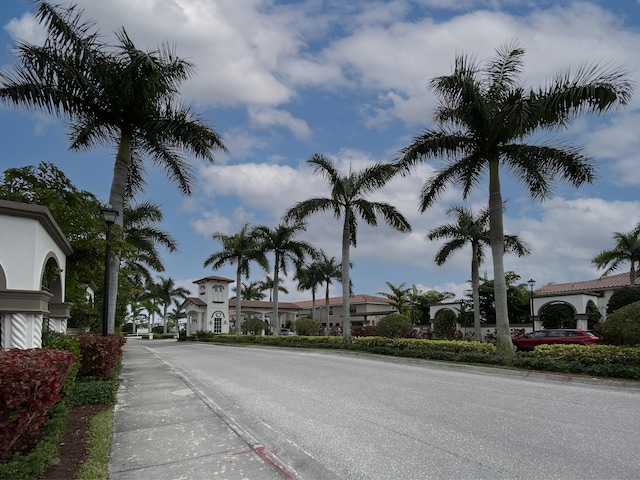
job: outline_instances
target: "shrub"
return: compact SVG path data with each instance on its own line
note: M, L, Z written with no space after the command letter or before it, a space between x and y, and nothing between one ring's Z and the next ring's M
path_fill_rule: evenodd
M606 313L609 314L625 306L635 302L640 301L640 286L627 286L617 289L611 296L607 305Z
M319 331L320 327L318 323L314 321L311 317L306 316L299 319L295 322L295 328L298 335L306 336L310 336L317 335Z
M68 376L65 384L62 389L62 393L66 396L70 394L73 390L76 382L76 378L81 365L81 353L79 340L74 336L64 334L45 329L42 333L42 347L44 348L69 352L76 355L76 359Z
M601 326L601 331L606 341L615 345L635 345L640 344L640 300L620 308L609 314Z
M116 367L122 352L122 347L126 343L126 339L118 335L111 334L106 336L102 336L90 333L78 335L82 357L80 370L78 374L79 377L94 377L100 380L108 379Z
M245 320L242 325L243 330L246 334L255 335L259 335L268 328L266 322L259 318L255 317L250 317Z
M46 419L48 410L63 397L61 390L71 371L77 357L73 353L47 349L34 349L26 350L12 349L0 353L0 462L5 462L11 459L15 452L22 452L32 446L37 438L41 426Z
M376 323L376 335L392 338L397 338L406 337L410 335L412 331L412 326L410 320L404 315L398 313L394 313L385 316Z
M196 339L199 341L209 341L213 339L215 335L213 332L209 331L198 330L200 331L196 331Z
M376 336L376 327L374 326L353 326L351 331L352 337L372 336Z

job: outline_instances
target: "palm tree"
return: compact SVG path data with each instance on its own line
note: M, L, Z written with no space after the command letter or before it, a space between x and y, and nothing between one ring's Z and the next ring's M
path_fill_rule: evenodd
M104 44L102 35L94 29L94 22L82 22L82 12L74 5L64 8L39 0L34 15L47 31L45 45L17 44L17 53L21 64L9 72L0 72L0 100L6 103L46 112L63 118L69 122L70 148L74 150L88 149L98 145L117 146L109 203L119 214L115 224L122 226L125 195L143 188L146 157L160 167L185 195L190 195L195 181L186 153L212 163L214 150L226 150L219 135L190 108L180 103L177 98L181 83L190 77L194 70L193 65L177 57L167 44L156 50L143 51L136 48L124 29L117 31L117 45ZM118 283L119 257L113 255L110 269L109 332L113 333Z
M250 282L248 285L243 282L242 284L242 294L243 300L255 300L260 301L264 300L266 295L263 291L261 287L260 282ZM237 293L237 287L233 287L232 290Z
M431 230L426 237L430 240L450 239L436 252L435 261L438 266L442 266L453 253L469 245L471 246L471 269L474 327L474 338L478 341L482 340L481 329L479 292L479 267L484 260L484 247L490 245L489 210L485 207L475 217L471 210L459 205L454 205L447 210L447 215L455 221L454 223L442 225ZM504 251L516 253L519 257L530 254L529 247L515 235L504 235Z
M222 242L222 250L209 256L204 263L205 268L210 265L216 270L227 264L236 265L236 287L237 291L236 306L236 322L235 324L236 334L242 334L242 329L241 304L243 296L241 279L243 274L247 279L250 274L250 262L255 261L264 269L268 269L268 262L264 252L260 249L254 229L250 229L248 224L244 224L240 231L233 235L227 235L221 232L216 232L212 234L212 239Z
M314 172L326 180L331 189L330 197L316 197L297 203L285 215L285 220L295 219L302 220L315 212L332 211L336 218L343 217L342 238L342 267L343 325L343 338L347 341L351 340L350 308L350 246L356 247L358 218L362 219L372 226L377 226L377 215L380 214L388 225L401 232L411 231L411 226L397 209L388 203L367 201L366 195L384 186L395 175L395 168L389 164L377 164L358 172L350 172L342 177L336 167L323 156L316 154L307 162L314 166Z
M273 307L271 327L274 335L280 334L280 322L278 310L279 276L280 271L286 276L289 264L293 264L297 270L304 262L306 254L312 257L316 256L316 250L312 245L305 241L296 238L300 233L306 231L306 225L300 221L292 224L281 224L273 229L263 225L256 227L255 232L261 247L262 252L271 252L274 254L273 299Z
M318 287L324 283L324 278L319 267L319 262L315 261L314 262L301 265L298 269L294 277L298 282L298 291L305 291L310 290L312 294L312 300L311 317L315 322L316 300L316 292Z
M167 318L170 321L175 325L177 333L180 334L180 319L186 318L186 314L184 310L183 311L181 307L182 303L174 299L173 303L174 309L168 313Z
M147 312L148 333L152 333L153 324L155 323L155 315L160 314L160 310L158 304L158 299L152 291L153 290L148 290L140 302L140 306ZM152 289L153 285L150 286Z
M497 315L498 351L507 358L514 355L509 331L504 264L503 202L500 184L500 169L505 168L519 179L533 198L546 198L559 178L577 187L594 180L594 164L579 148L560 144L531 144L525 142L541 131L564 127L580 114L607 112L615 106L628 103L633 89L628 75L620 69L607 70L596 65L581 67L573 77L567 72L559 75L537 90L525 88L519 82L522 70L524 50L513 44L497 49L496 56L481 66L465 55L457 56L453 74L434 78L429 86L442 100L434 115L437 128L427 129L398 153L398 167L405 173L419 162L442 158L446 164L426 181L420 196L420 207L422 211L433 205L442 193L451 185L460 186L465 199L486 173L489 177L489 192L490 240L495 281L495 296Z
M262 291L269 290L269 302L272 302L273 291L274 287L274 282L273 278L268 275L266 275L264 280L259 282L260 288ZM289 293L288 289L282 285L278 285L278 291L288 295Z
M636 266L640 265L640 223L632 231L627 233L621 232L615 232L612 237L616 243L613 249L609 250L604 250L592 259L592 263L599 269L607 268L601 276L606 276L617 270L623 263L629 262L630 266L629 277L629 284L633 286L636 280Z
M186 299L190 292L185 288L176 286L174 280L170 277L166 278L159 275L158 281L155 285L154 292L159 301L163 306L163 333L167 335L167 315L169 307L176 298Z
M404 282L398 286L396 286L389 282L385 282L388 287L391 291L391 293L385 292L376 292L389 300L390 300L390 305L396 309L401 315L406 315L407 311L409 307L408 305L409 301L408 296L411 291L411 288L405 288L406 282Z

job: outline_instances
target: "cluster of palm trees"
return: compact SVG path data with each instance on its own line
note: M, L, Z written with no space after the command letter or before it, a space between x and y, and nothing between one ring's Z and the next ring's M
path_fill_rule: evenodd
M592 263L599 269L605 269L603 276L608 275L618 270L622 264L629 263L630 267L629 274L629 285L635 286L637 272L640 267L640 223L629 232L614 232L613 237L615 244L612 249L602 251L592 259Z
M155 323L155 315L161 315L163 323L163 334L167 334L168 327L170 321L177 329L179 326L179 320L186 317L181 309L181 300L185 300L190 293L186 288L175 285L175 280L170 277L157 276L157 281L152 281L145 284L144 289L140 290L131 301L130 306L130 311L134 324L142 317L146 314L149 333ZM170 306L173 306L173 311L169 312Z
M508 357L513 354L509 331L504 264L505 243L500 175L505 170L514 176L535 200L547 197L559 180L577 186L594 181L594 162L580 148L560 143L527 143L537 134L565 127L581 114L602 113L629 102L633 89L628 73L620 68L586 65L573 72L562 72L537 89L522 86L524 48L510 42L497 50L494 57L482 63L466 55L457 55L452 74L434 78L429 85L440 102L433 116L433 127L416 136L409 145L399 151L393 163L375 165L364 170L343 175L320 154L308 160L318 174L325 178L331 189L330 195L302 201L285 213L283 224L272 229L265 227L250 229L274 254L273 320L278 320L278 275L292 262L302 262L302 254L312 254L312 245L292 238L304 230L304 220L315 212L329 211L342 220L342 247L341 270L345 338L349 338L350 246L356 247L358 219L375 226L379 215L394 229L405 233L412 227L392 205L368 201L364 196L385 185L397 173L407 174L420 162L440 163L434 175L426 180L418 198L421 211L433 206L448 187L458 187L465 199L488 176L489 241L493 266L499 352ZM21 63L12 71L0 73L0 101L52 113L68 120L71 149L90 148L99 143L117 147L109 204L121 213L125 197L143 187L145 158L162 167L184 194L190 194L193 180L184 152L212 163L214 151L226 150L220 137L195 112L177 102L178 86L193 73L192 65L176 56L167 45L153 51L137 50L123 28L118 32L116 45L107 45L91 22L83 22L75 6L64 9L39 0L35 15L48 32L43 46L20 43L16 49ZM110 283L114 306L120 262L115 255ZM213 256L205 264L215 267L217 260ZM293 241L289 250L281 249L286 241Z

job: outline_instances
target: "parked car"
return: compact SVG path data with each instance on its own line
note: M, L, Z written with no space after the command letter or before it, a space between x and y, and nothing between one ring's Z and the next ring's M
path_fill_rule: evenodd
M588 331L573 329L546 329L518 336L512 338L512 342L516 351L523 350L532 350L537 346L543 344L569 344L592 345L601 343L602 338L592 332Z
M283 327L280 331L280 335L297 335L296 333L288 329L284 328Z

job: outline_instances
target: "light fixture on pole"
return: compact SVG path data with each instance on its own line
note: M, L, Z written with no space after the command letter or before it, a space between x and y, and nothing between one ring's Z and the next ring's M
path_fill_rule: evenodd
M536 282L534 279L530 279L527 283L529 284L530 288L530 312L532 324L532 333L535 332L535 317L534 312L533 297L534 295L533 288Z
M111 228L119 214L120 213L110 206L100 209L107 227L106 238L105 268L104 285L102 329L102 335L105 337L108 333L109 295L110 258L111 254L110 253Z

